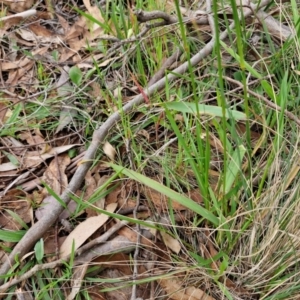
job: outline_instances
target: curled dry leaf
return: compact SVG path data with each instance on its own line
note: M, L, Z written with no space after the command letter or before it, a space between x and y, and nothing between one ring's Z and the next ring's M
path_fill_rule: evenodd
M177 254L180 252L181 248L181 246L178 240L174 238L165 232L164 231L160 231L160 234L166 246L172 251Z
M28 201L26 193L18 189L14 189L7 192L6 195L1 198L1 205L0 224L1 228L5 228L7 230L18 230L23 227L21 223L13 214L15 214L22 222L26 223L30 223L32 214L31 207L31 203Z
M106 155L113 161L115 157L116 153L116 151L114 147L108 142L106 141L103 147L103 150Z
M161 211L169 210L168 209L168 201L166 196L156 191L155 190L145 186L144 188L143 186L143 191L148 200L150 200L155 206L155 207ZM174 210L186 210L186 207L174 201L172 201L172 206Z
M72 87L69 82L69 73L70 69L68 66L64 66L62 70L61 75L56 85L59 97L60 96L65 101L67 106L63 107L60 113L59 124L57 128L55 133L56 133L60 132L63 128L69 124L69 123L74 122L74 119L77 115L77 110L73 108L71 103L67 103L70 101L68 96L71 92L72 91Z
M3 0L2 3L3 4L7 5L11 11L18 12L22 12L26 10L27 10L33 6L34 2L34 0L19 1Z
M214 298L206 294L205 292L198 288L192 287L194 286L185 287L183 286L182 281L180 281L174 278L163 278L165 279L161 279L158 283L165 291L169 296L169 299L178 300L215 300Z
M46 170L43 175L43 180L57 195L61 194L62 190L64 190L68 183L68 179L66 174L65 173L66 168L70 163L70 157L67 155L59 155L61 156L56 156L51 162Z
M70 293L67 297L66 300L73 300L80 291L82 283L83 283L83 279L85 275L88 268L88 264L82 264L84 265L77 266L73 268L72 281L72 289Z
M16 69L18 69L19 72L29 64L33 65L34 62L33 61L31 58L23 57L20 60L11 62L2 62L1 65L2 72L5 71ZM36 50L32 51L32 55L33 57L37 55L44 55L48 49L48 47L43 47ZM33 66L30 66L30 70L31 68Z

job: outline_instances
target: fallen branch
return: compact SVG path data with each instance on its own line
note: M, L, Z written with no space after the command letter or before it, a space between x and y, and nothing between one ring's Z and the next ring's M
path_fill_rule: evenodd
M179 20L176 16L170 15L162 11L154 11L146 12L142 10L137 10L135 13L139 22L143 23L146 22L153 20L159 19L163 19L162 23L161 21L161 27L164 23L164 25L168 25L175 24L179 22ZM183 22L187 24L193 24L204 25L208 23L207 17L205 16L198 15L198 16L185 17L183 18Z
M39 271L48 269L52 269L57 267L63 264L70 259L70 255L59 259L49 263L35 265L34 267L27 272L21 275L20 277L12 279L12 280L0 286L0 294L4 293L7 289L21 282L30 278ZM85 252L95 246L107 241L110 236L111 236L120 229L129 223L126 221L120 221L112 227L101 236L93 240L75 251L75 255L81 257L79 256L84 256ZM100 252L98 249L97 254L99 256L109 254L108 251L104 252L106 251ZM127 246L130 245L128 241ZM117 251L116 247L113 249ZM116 244L114 240L112 242ZM131 247L134 247L133 243ZM108 249L108 247L105 248ZM120 250L121 253L121 249Z
M89 169L101 144L106 137L110 129L120 120L121 116L130 111L137 106L144 102L144 97L142 93L135 97L129 102L123 106L122 111L116 111L95 131L90 145L82 161L68 186L61 196L61 200L67 205L70 200L70 195L74 195L81 185L84 179L85 175ZM60 204L59 202L56 202L51 211L31 227L15 247L1 267L0 271L0 275L6 275L11 266L13 265L16 257L20 260L46 232L50 226L54 223L64 208ZM177 74L183 74L188 71L190 66L195 66L213 51L215 41L212 39L195 55L189 60L177 68L170 74L156 82L156 83L145 89L144 93L149 97L165 87L167 81L169 84L178 78ZM255 7L256 10L268 4L272 0L266 0L259 2L259 7ZM223 40L228 36L228 31L226 30L220 34L220 39ZM227 30L232 30L235 26L235 22L232 22ZM252 14L252 10L244 14L244 17ZM0 283L4 282L2 277Z

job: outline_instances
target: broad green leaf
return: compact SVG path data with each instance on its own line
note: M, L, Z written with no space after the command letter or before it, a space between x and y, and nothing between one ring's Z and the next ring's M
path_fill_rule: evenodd
M83 75L81 71L77 66L72 66L74 67L70 68L69 73L70 78L72 81L72 82L78 86L81 84Z
M42 260L44 256L44 242L42 238L35 244L34 250L35 252L35 256L38 262L42 261Z

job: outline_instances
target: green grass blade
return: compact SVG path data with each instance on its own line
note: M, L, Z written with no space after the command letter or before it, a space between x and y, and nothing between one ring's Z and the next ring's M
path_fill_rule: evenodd
M242 145L235 150L230 160L227 168L226 173L224 176L226 179L225 185L224 189L221 189L224 191L225 195L230 191L237 176L241 170L242 166L242 160L246 152L246 148Z
M9 242L19 242L24 235L25 235L26 231L14 231L0 230L0 241Z
M133 171L120 166L114 164L110 164L114 170L122 173L130 178L139 182L159 192L173 200L188 208L202 216L205 219L217 226L219 225L219 219L209 211L204 208L192 200L180 194L161 184L145 176Z

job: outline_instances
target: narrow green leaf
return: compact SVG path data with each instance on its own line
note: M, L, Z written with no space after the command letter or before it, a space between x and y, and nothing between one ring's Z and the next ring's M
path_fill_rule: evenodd
M226 178L225 185L224 193L226 194L230 191L235 180L242 167L242 160L246 152L246 148L242 145L236 149L231 158L228 165L226 174L223 176Z
M16 166L20 165L19 164L19 162L17 158L12 154L5 151L2 151L9 160L10 162Z
M24 228L27 229L29 229L27 225L22 219L19 215L12 211L8 209L5 209L6 212L17 222Z
M199 110L199 114L210 115L210 116L219 117L223 117L222 107L208 105L200 104L196 105L196 103L180 102L172 102L168 103L163 104L166 108L182 112L196 114L197 112L197 105ZM225 109L225 117L228 118L232 118L236 120L245 120L247 116L243 113L236 110L229 109Z
M223 41L220 41L220 43L225 50L235 59L240 63L241 63L241 59L239 55L232 49L226 45ZM245 68L255 77L259 79L262 78L262 75L258 72L249 64L245 61L243 61L244 65Z
M67 209L67 206L65 202L61 199L59 195L58 195L44 182L42 182L47 190L48 193L52 196L66 209Z
M213 214L192 200L182 195L163 185L145 176L133 171L114 164L109 164L114 170L122 173L130 178L139 182L163 194L173 200L188 208L202 216L205 219L217 226L219 225L219 219Z
M14 133L17 129L16 125L18 121L19 116L23 108L22 109L22 104L17 104L14 108L12 114L6 122L0 132L0 136L10 135L14 135Z
M24 235L25 235L26 231L22 230L18 231L16 231L0 230L0 241L7 242L19 242Z

